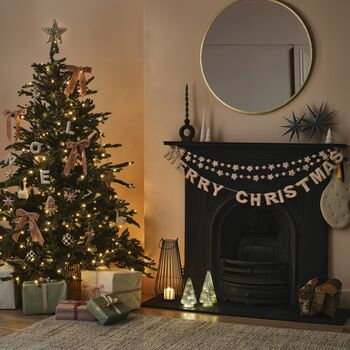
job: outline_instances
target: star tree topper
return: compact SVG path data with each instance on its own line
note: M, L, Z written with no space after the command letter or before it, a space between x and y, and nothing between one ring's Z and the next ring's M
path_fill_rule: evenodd
M55 19L54 19L51 25L51 27L42 27L42 29L47 35L47 43L51 42L54 43L58 43L56 42L62 43L62 34L68 29L61 27L59 27Z

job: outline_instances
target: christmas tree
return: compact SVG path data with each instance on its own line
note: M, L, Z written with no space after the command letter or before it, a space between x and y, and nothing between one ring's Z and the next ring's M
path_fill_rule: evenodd
M50 62L43 64L33 64L34 72L32 82L25 84L19 92L19 96L25 96L29 98L28 102L14 111L6 110L4 114L7 122L7 135L11 143L6 149L8 153L0 165L6 168L6 179L0 183L0 206L2 221L0 228L0 258L16 267L17 274L24 279L51 278L71 278L73 269L95 269L99 266L110 266L111 264L140 271L150 276L149 268L153 268L154 262L145 256L139 241L130 237L128 225L138 225L134 219L135 211L128 208L129 203L119 197L112 183L132 188L134 186L114 176L133 162L123 162L116 164L110 161L109 149L122 146L118 144L102 144L103 134L99 128L107 120L110 113L94 113L94 102L89 96L97 92L89 88L94 77L87 77L92 68L66 65L66 58L58 59L54 57L59 53L58 44L62 42L62 35L66 29L59 27L54 20L52 26L43 28L47 35L47 41L50 45ZM14 137L10 134L14 130Z
M188 278L186 282L185 287L181 300L181 304L182 304L184 308L192 308L197 304L197 300L195 294L191 278Z
M207 271L204 283L202 289L200 297L200 302L203 306L204 307L211 307L218 302L217 301L217 300L215 291L212 279L211 272Z

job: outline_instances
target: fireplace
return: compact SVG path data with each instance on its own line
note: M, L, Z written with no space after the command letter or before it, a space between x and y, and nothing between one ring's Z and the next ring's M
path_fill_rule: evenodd
M258 207L258 208L234 205L229 201L218 215L212 228L213 269L214 273L218 282L222 300L251 305L289 305L290 294L295 292L290 286L294 286L293 274L295 262L293 239L295 235L294 225L287 213L280 208L268 207Z
M308 193L301 191L298 196L282 204L251 206L238 203L232 191L220 191L217 196L200 189L189 181L185 182L185 259L184 278L191 277L198 299L207 270L211 271L218 300L218 304L213 308L207 309L197 306L194 311L220 314L288 320L292 321L343 324L348 316L348 310L339 310L337 319L331 320L324 316L317 316L310 319L299 316L297 296L297 290L313 277L323 281L328 278L328 226L322 216L320 209L320 197L329 180L325 180ZM166 145L184 147L187 151L226 163L234 162L245 165L256 165L292 161L331 148L345 148L347 145L331 144L239 143L165 142ZM290 177L281 177L273 181L258 182L237 179L233 184L232 180L223 176L220 181L223 186L243 190L249 193L259 193L274 192L290 184ZM165 303L159 295L143 305L182 310L181 303ZM204 176L210 180L219 182L215 176L207 172ZM299 181L300 176L291 181Z

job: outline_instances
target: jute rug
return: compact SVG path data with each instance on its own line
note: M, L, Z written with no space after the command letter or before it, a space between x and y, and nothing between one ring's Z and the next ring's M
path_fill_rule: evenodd
M65 349L74 350L78 349L109 350L117 349L134 350L173 350L177 349L194 350L209 350L224 349L247 350L255 349L259 350L292 349L313 350L350 349L350 334L311 331L305 330L281 329L235 324L231 323L194 321L172 318L131 314L127 320L110 326L101 326L95 322L81 321L57 321L52 317L39 322L21 331L11 334L0 339L0 349L9 350L18 349L35 350L44 349L51 350Z

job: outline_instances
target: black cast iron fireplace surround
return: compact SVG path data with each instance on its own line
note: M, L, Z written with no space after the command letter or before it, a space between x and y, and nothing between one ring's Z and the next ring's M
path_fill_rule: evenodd
M338 310L336 319L332 319L326 316L306 317L299 317L297 298L297 290L311 278L316 277L321 281L328 279L328 226L321 215L319 202L322 192L329 180L314 187L307 193L300 192L298 196L284 203L269 206L253 207L242 205L236 202L232 192L222 190L216 198L210 193L200 190L187 180L185 184L185 278L191 276L198 299L202 286L206 271L211 270L218 299L218 304L212 308L202 308L198 305L193 311L220 314L304 322L344 324L349 313L348 310ZM345 144L240 143L192 142L187 143L173 142L164 142L165 145L182 147L191 152L226 163L237 163L249 165L290 161L331 148L347 148ZM297 181L305 175L293 178L285 177L262 184L244 180L237 180L234 187L231 180L220 178L220 184L249 192L271 192ZM178 299L174 302L164 301L160 295L144 303L144 306L183 310ZM204 177L219 182L206 172Z

